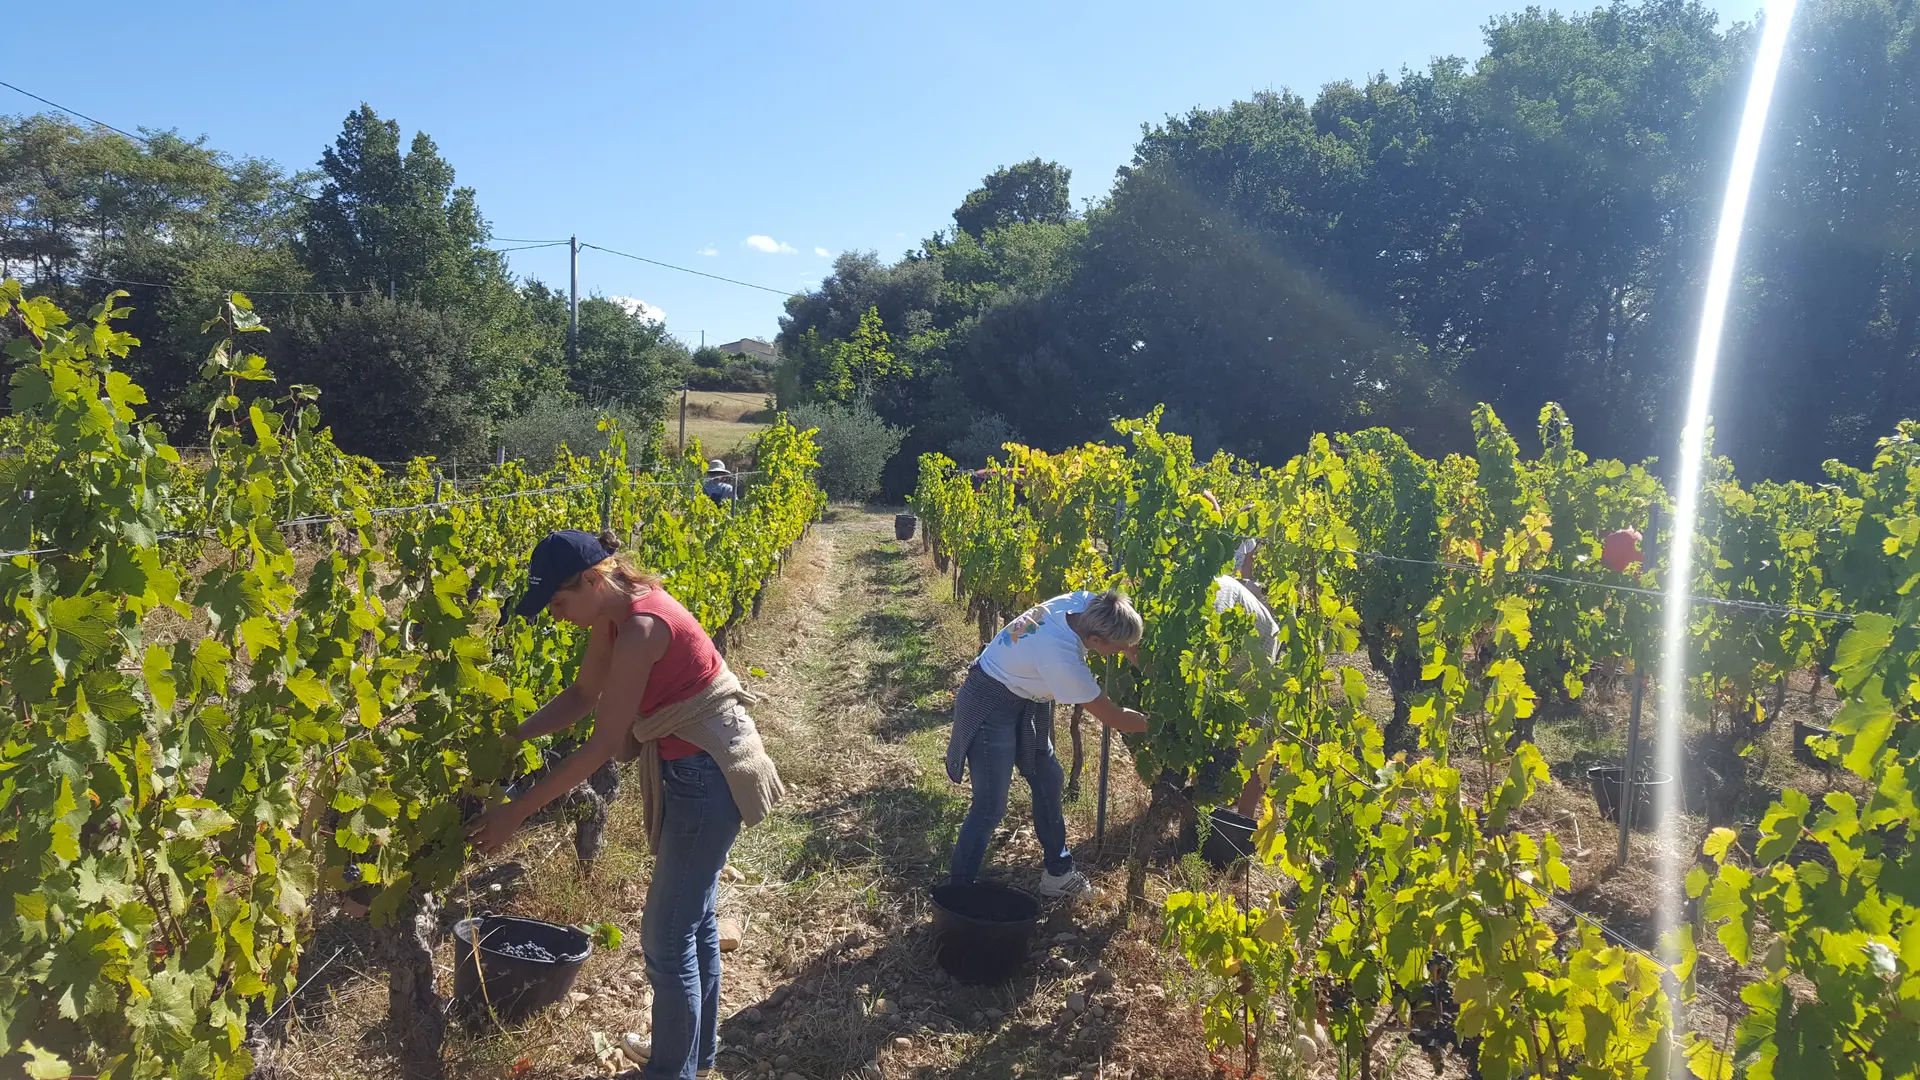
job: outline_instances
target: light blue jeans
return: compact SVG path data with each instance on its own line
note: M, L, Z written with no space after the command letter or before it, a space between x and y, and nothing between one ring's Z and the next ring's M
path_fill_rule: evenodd
M950 880L956 884L971 884L977 877L993 832L1004 818L1016 762L1030 789L1035 832L1047 871L1056 875L1070 872L1075 866L1067 840L1062 804L1063 772L1052 746L1050 726L1023 755L1018 752L1018 728L1025 702L977 667L969 675L956 696L956 712L979 710L983 716L965 755L972 786L972 803L961 826L950 864Z
M718 878L741 827L741 817L719 765L706 753L660 762L663 784L661 836L643 916L641 936L647 978L653 990L651 1055L641 1075L648 1080L694 1080L697 1070L713 1068L716 1053L721 966L716 908Z

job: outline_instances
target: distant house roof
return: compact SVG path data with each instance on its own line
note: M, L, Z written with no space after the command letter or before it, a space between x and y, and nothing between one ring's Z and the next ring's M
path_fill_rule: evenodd
M773 345L762 340L749 338L717 346L719 352L740 355L750 355L763 360L773 361L778 359L778 353Z

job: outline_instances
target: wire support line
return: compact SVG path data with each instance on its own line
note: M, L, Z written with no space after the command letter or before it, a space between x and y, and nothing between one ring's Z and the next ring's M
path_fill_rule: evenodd
M1538 894L1577 920L1584 922L1600 931L1603 936L1618 946L1635 954L1665 970L1668 965L1593 916L1551 893L1542 891ZM1735 1008L1731 1002L1705 986L1701 986L1696 982L1695 991L1725 1009Z
M579 246L584 249L591 249L626 258L639 262L783 296L791 296L796 294L796 290L774 288L693 269L639 256L598 245L582 242Z
M481 496L465 499L443 500L397 507L370 508L366 512L370 517L377 518L429 510L459 507L548 494L556 494L601 487L600 481L579 483ZM354 518L357 512L328 515L314 515L277 522L276 527L303 526L330 523Z
M558 246L568 246L568 241L540 242L534 242L512 247L488 249L499 253L505 253L530 250L550 248Z
M284 1001L268 1017L263 1027L273 1022L286 1008L345 952L348 946L343 945L316 970L298 985L292 995L287 995Z
M453 508L542 495L564 493L601 487L601 483L597 481L532 489L461 499L442 500L396 507L371 508L365 511L373 519L427 510ZM353 519L358 515L356 511L329 515L308 515L274 522L274 528L317 525ZM173 540L203 538L218 535L213 529L175 531L157 534L157 540ZM0 551L0 559L66 553L56 547Z
M497 237L491 237L485 243L497 243L537 245L543 246L552 245L565 245L569 243L569 239L543 240Z
M1758 614L1767 614L1785 617L1809 617L1841 622L1852 622L1854 613L1773 604L1759 601L1688 594L1684 598L1693 604L1709 605ZM1506 576L1516 579L1609 590L1665 602L1667 593L1655 588L1581 579L1541 572L1513 572ZM1348 548L1338 548L1341 553L1364 559L1469 572L1479 572L1483 569L1477 565L1401 557L1378 552L1364 552Z

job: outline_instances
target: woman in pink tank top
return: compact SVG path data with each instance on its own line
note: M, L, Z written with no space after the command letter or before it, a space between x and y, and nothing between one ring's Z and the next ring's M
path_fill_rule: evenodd
M510 738L518 742L565 729L593 711L597 718L592 736L523 796L489 810L469 825L468 836L481 854L499 848L534 812L566 794L611 759L635 757L638 723L696 709L736 681L699 621L654 579L615 555L616 539L572 530L551 534L534 549L526 592L515 611L532 619L544 609L556 619L591 629L587 650L575 681L529 717ZM645 788L658 802L658 822L648 821L655 858L641 930L646 969L653 988L652 1035L643 1077L696 1079L712 1070L717 1041L720 963L716 906L719 876L744 819L731 785L747 782L734 772L743 742L767 762L748 718L716 742L709 728L693 725L654 737L652 754L637 746L642 763L659 768L658 789ZM680 734L702 739L713 753Z

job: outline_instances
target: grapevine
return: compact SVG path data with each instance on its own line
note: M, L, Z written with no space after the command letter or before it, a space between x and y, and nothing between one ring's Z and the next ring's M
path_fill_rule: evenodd
M38 1077L244 1077L252 1067L249 1024L294 990L316 890L364 886L375 922L390 922L453 882L465 857L461 818L541 760L541 745L504 757L499 736L566 680L584 642L569 626L502 617L522 583L525 554L549 529L603 525L635 537L634 551L715 632L741 617L783 554L821 509L810 438L781 419L754 448L762 477L730 511L698 495L693 483L663 482L630 467L618 431L600 456L568 456L540 475L507 464L475 486L448 493L418 461L393 484L371 465L341 454L320 426L311 389L277 386L247 336L266 331L238 293L223 307L204 374L215 389L205 450L190 463L137 413L145 394L114 365L138 343L115 329L117 293L77 323L10 280L0 285L0 316L12 323L12 412L0 465L0 548L0 590L10 615L0 627L0 874L14 914L0 929L0 1052ZM288 533L320 533L319 559L302 571ZM692 460L668 463L682 477L698 475Z
M1202 465L1152 418L1115 425L1126 447L1087 446L1055 455L1012 445L1004 469L1026 477L1033 495L1022 508L979 497L940 460L925 459L916 505L933 520L929 543L968 586L1009 565L1046 568L1024 584L1040 593L1099 582L1126 586L1147 621L1142 663L1126 693L1154 725L1131 745L1143 778L1157 782L1145 832L1170 785L1206 806L1257 772L1268 794L1255 844L1289 886L1262 903L1183 892L1167 898L1167 931L1214 989L1203 1003L1210 1041L1259 1069L1257 1045L1274 1030L1304 1038L1319 1025L1363 1077L1383 1032L1405 1026L1431 1054L1460 1053L1475 1076L1669 1074L1669 1054L1698 1077L1763 1076L1920 1074L1920 1038L1905 1006L1920 981L1920 909L1905 840L1915 826L1913 724L1920 657L1920 457L1913 423L1885 442L1872 471L1833 468L1834 485L1738 484L1724 460L1714 465L1687 641L1696 703L1720 707L1741 739L1776 710L1787 672L1830 660L1843 708L1817 748L1868 782L1871 800L1831 792L1823 809L1789 789L1765 812L1756 849L1742 852L1731 829L1714 832L1687 883L1704 920L1738 962L1764 956L1768 977L1742 994L1749 1010L1731 1047L1676 1025L1675 1008L1692 1000L1693 926L1677 929L1671 967L1604 939L1596 927L1554 928L1554 894L1571 883L1555 834L1517 830L1514 818L1548 777L1531 737L1533 715L1577 699L1596 665L1649 667L1659 647L1655 587L1664 579L1657 559L1623 574L1599 564L1602 537L1667 509L1667 495L1647 467L1592 459L1576 449L1566 414L1551 404L1540 413L1541 455L1528 459L1489 408L1475 410L1476 453L1426 460L1387 430L1316 439L1303 455L1275 470L1218 458ZM1212 614L1209 589L1240 535L1260 538L1259 570L1281 630L1280 662L1251 672L1233 662L1237 616ZM1396 706L1387 732L1362 710L1365 681L1337 659L1360 647L1388 675ZM1797 976L1817 987L1816 1004L1788 988ZM1111 521L1085 509L1112 504Z

